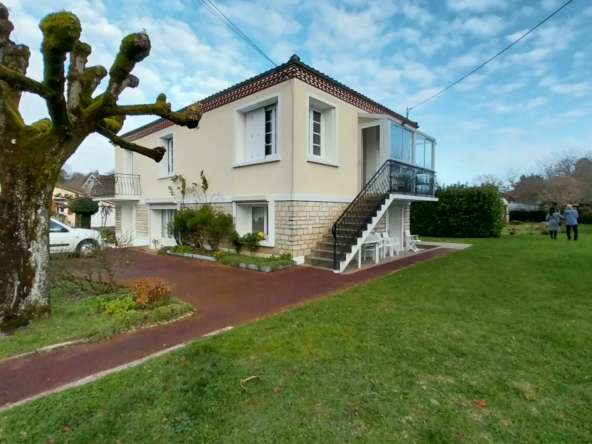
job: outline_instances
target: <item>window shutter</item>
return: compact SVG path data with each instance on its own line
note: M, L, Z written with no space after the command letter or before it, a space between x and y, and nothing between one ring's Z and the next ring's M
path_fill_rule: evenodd
M246 161L263 159L265 156L265 109L261 108L247 113L245 114L246 122Z

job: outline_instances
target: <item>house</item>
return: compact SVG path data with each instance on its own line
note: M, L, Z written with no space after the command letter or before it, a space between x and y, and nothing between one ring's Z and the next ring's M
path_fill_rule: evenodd
M51 210L52 216L64 223L73 227L76 225L76 215L69 210L70 202L76 198L84 196L83 192L64 187L57 185L54 189L52 196L52 203Z
M409 225L409 206L412 201L434 201L436 139L418 130L418 124L366 97L303 63L295 55L286 63L202 100L204 113L198 129L189 130L160 119L125 134L124 139L148 147L164 146L167 151L161 163L125 150L116 149L115 174L94 185L90 193L96 200L109 200L117 205L116 231L131 234L136 245L174 245L175 241L165 228L179 205L169 191L172 176L181 175L189 182L198 182L202 169L208 180L212 206L233 215L238 234L263 231L265 235L260 252L267 254L290 252L295 260L342 271L360 249L363 241L374 231L388 230L402 241L404 231Z

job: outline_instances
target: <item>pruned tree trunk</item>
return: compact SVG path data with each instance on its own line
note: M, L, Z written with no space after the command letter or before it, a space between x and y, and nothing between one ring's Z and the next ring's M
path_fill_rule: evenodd
M1 165L0 223L3 227L0 231L0 305L0 331L9 332L28 323L33 317L50 315L49 286L49 233L50 209L53 187L39 181L31 180L30 175L5 173L9 169Z
M166 151L164 147L148 148L128 141L116 135L122 128L126 116L149 115L157 116L191 129L197 128L202 115L201 104L191 105L181 112L172 112L164 94L160 94L153 104L121 106L117 103L120 95L125 89L138 87L139 79L131 73L135 66L149 55L151 48L150 38L143 32L131 34L123 39L114 63L109 71L101 66L86 67L91 46L79 40L82 29L80 22L74 14L63 11L48 15L40 21L40 29L43 35L41 50L44 65L42 82L26 76L31 53L27 46L17 44L10 39L14 26L9 17L9 9L0 2L0 185L0 330L9 331L26 324L35 316L48 315L50 311L49 294L49 223L52 193L62 166L90 133L101 134L115 145L159 162ZM45 100L50 117L27 125L18 110L23 92L34 94ZM108 85L103 93L95 95L96 88L108 74ZM70 64L66 75L64 63L69 54Z

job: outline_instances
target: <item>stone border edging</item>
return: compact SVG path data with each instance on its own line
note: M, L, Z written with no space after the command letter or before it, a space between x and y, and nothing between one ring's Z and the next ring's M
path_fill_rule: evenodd
M238 268L247 269L269 273L270 272L277 271L295 266L293 259L292 261L292 265L286 265L288 266L280 265L276 270L271 270L271 267L267 266L260 266L253 264L240 263ZM203 260L213 262L218 262L214 257L191 253L173 253L167 250L166 254L173 256L184 257L192 259Z

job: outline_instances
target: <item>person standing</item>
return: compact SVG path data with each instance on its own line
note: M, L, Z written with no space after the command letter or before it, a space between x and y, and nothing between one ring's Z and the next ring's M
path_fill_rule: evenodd
M552 239L557 240L557 234L560 228L560 221L563 217L556 211L555 207L551 207L548 214L546 215L546 219L548 223L549 232Z
M578 241L578 223L579 215L578 211L573 209L572 205L567 205L567 209L564 212L563 217L566 222L566 228L568 241L572 239L571 234L573 230L574 236L574 241Z

